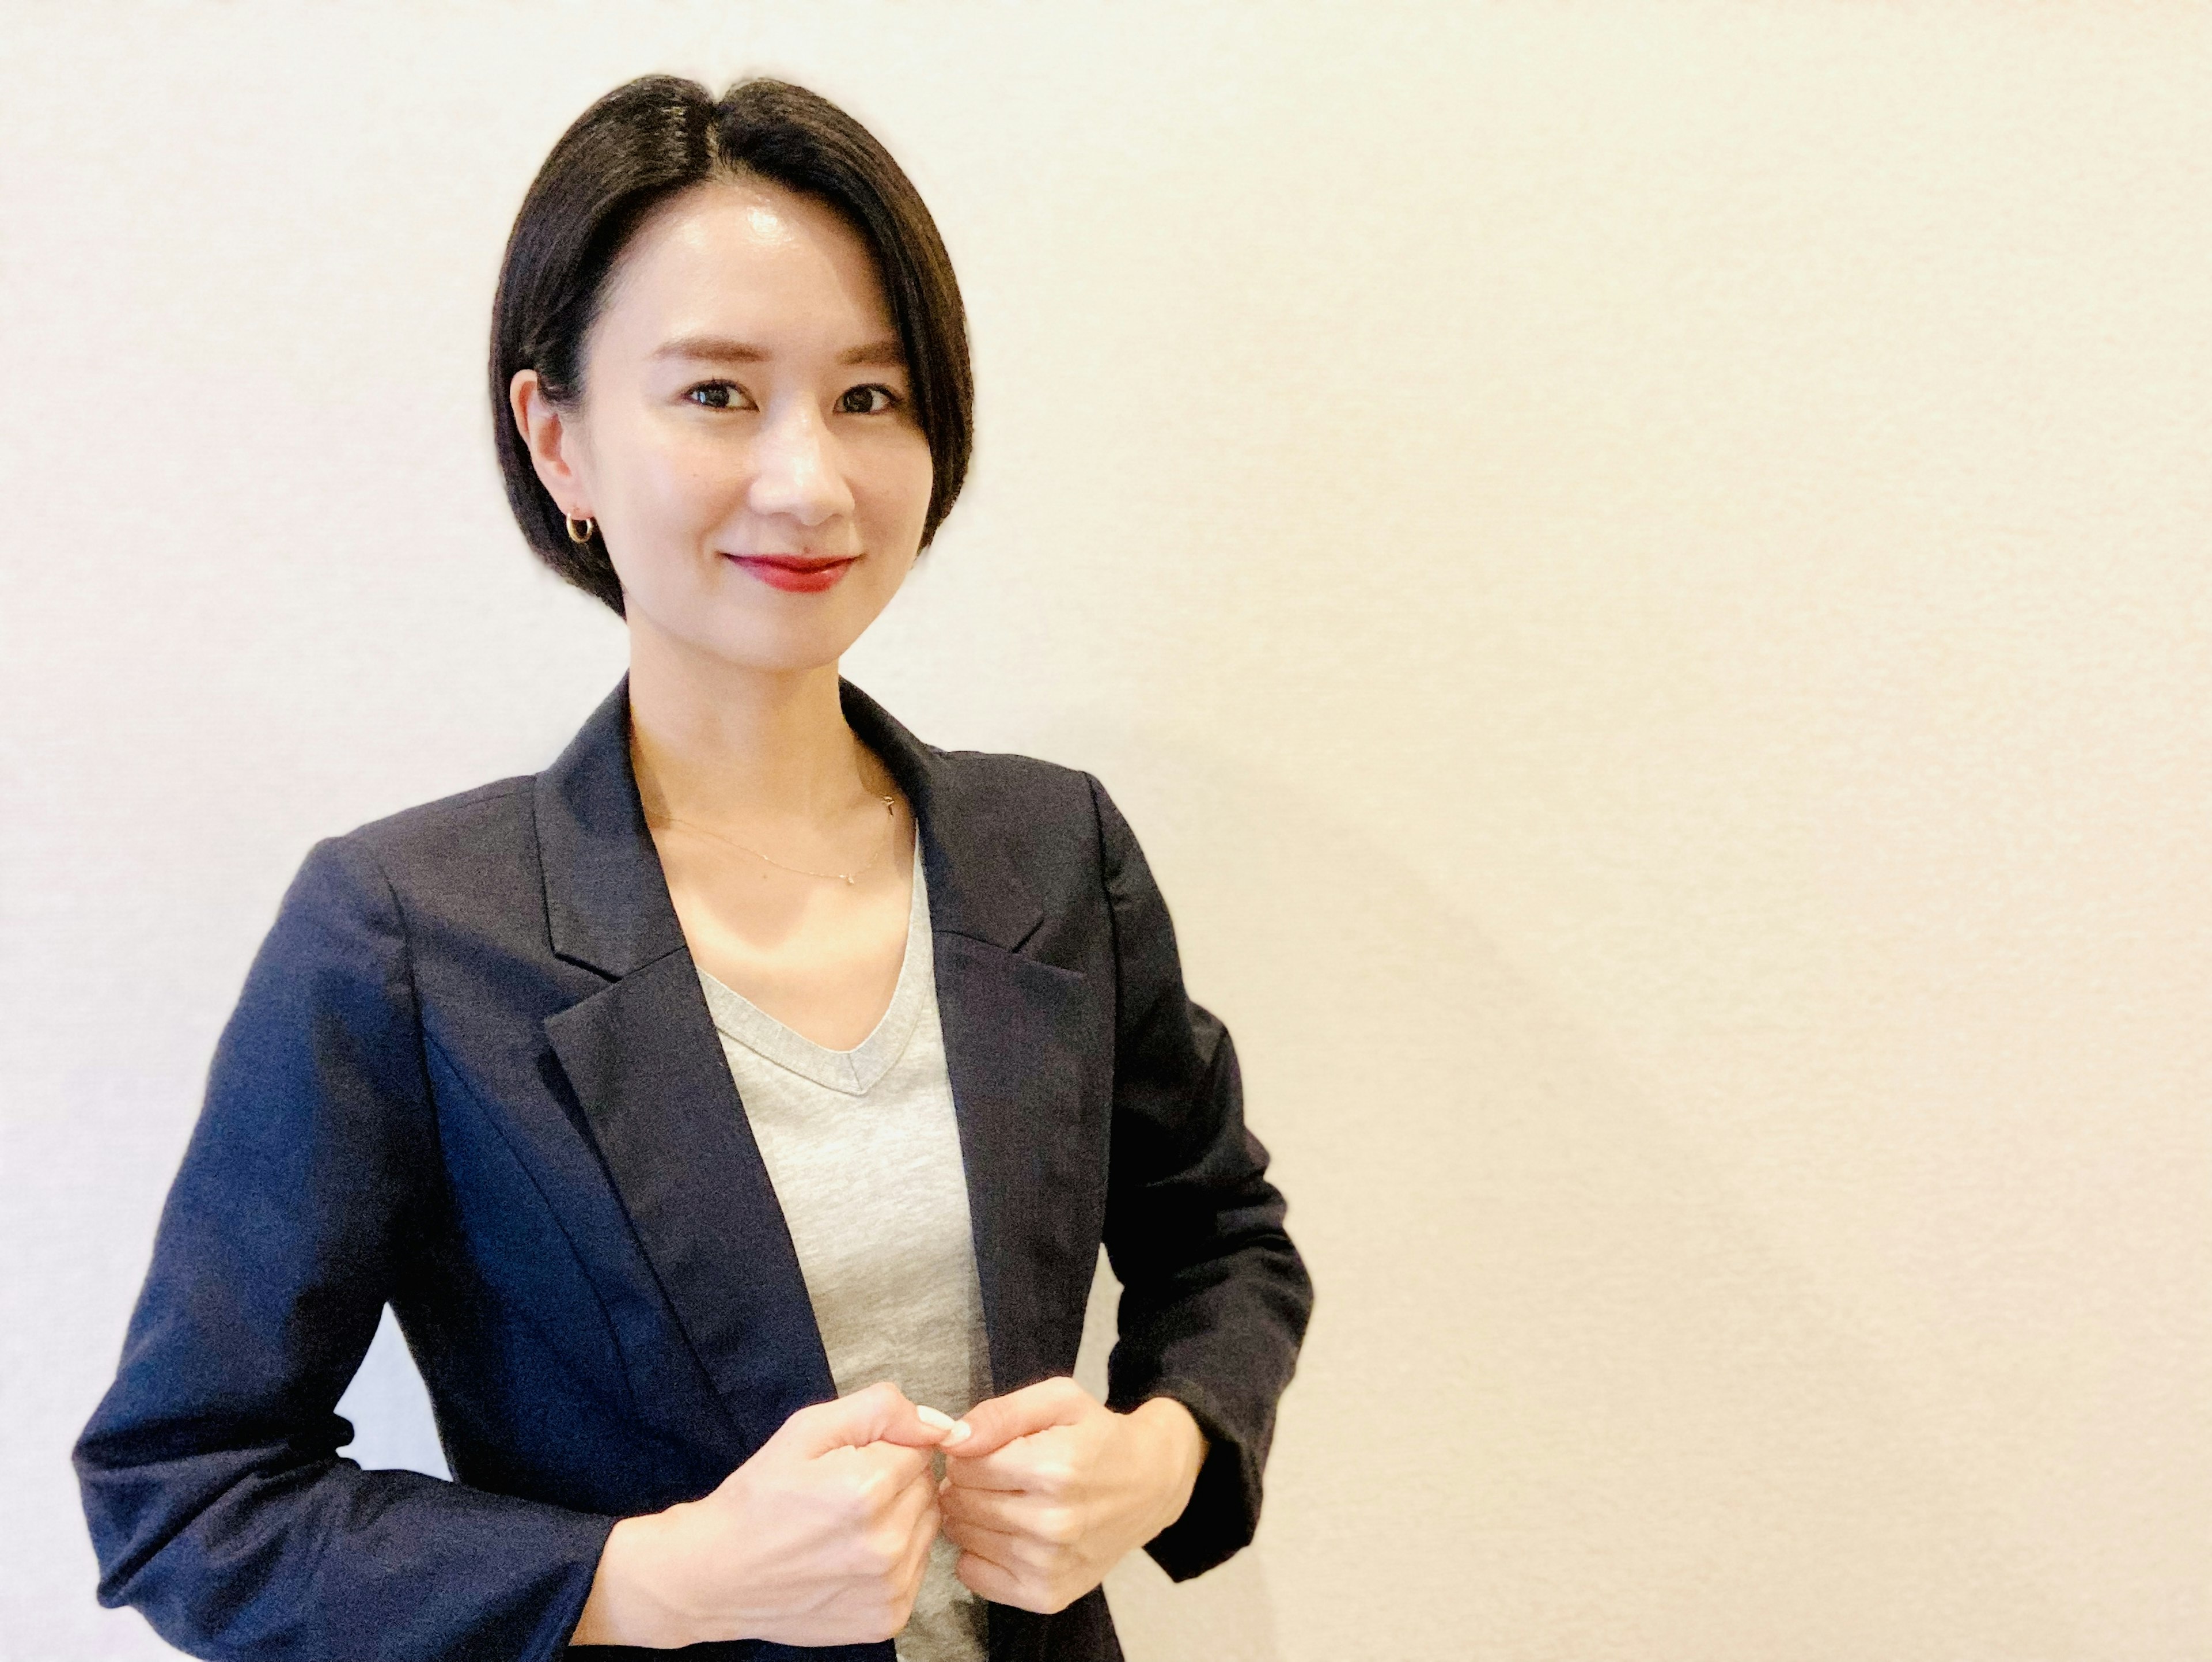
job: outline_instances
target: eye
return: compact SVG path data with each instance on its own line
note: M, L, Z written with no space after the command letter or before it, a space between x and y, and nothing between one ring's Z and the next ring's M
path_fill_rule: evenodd
M748 408L750 401L742 388L728 380L711 380L687 388L684 395L686 399L706 408L718 410Z
M866 414L884 413L900 404L898 395L879 383L852 387L840 396L836 407L842 413Z

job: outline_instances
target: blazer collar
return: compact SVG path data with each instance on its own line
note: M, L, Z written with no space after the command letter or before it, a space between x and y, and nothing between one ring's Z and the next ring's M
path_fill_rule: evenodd
M607 978L544 1023L548 1039L680 1328L740 1437L729 1453L741 1460L799 1406L834 1396L834 1382L783 1214L717 1039L642 814L629 758L627 683L617 686L534 789L549 922L556 953ZM994 1387L1012 1390L1072 1365L1097 1252L1097 1222L1085 1196L1103 1205L1084 1144L1083 1058L1096 1044L1097 1008L1082 974L1019 953L1044 916L1006 855L1023 829L972 782L981 769L921 743L863 694L840 684L846 720L888 767L915 809L929 892L941 1028L963 1156Z
M597 708L557 759L536 780L534 801L549 926L555 955L617 979L683 948L685 943L644 816L629 756L628 685L626 675ZM929 887L933 931L962 935L1012 951L1042 922L1042 909L1003 852L1009 827L999 825L988 802L962 781L945 752L923 743L860 690L840 678L841 704L852 730L884 764L915 810Z

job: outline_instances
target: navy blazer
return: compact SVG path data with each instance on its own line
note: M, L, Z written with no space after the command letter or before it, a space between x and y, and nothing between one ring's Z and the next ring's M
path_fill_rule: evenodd
M627 684L617 686L552 767L404 813L315 846L289 890L216 1050L204 1108L168 1199L116 1379L75 1449L106 1605L133 1604L172 1643L201 1657L405 1661L560 1656L614 1520L702 1496L801 1407L836 1394L793 1246L720 1048L644 820L629 757ZM1173 1577L1196 1575L1251 1538L1277 1400L1290 1378L1312 1300L1261 1146L1243 1127L1236 1056L1222 1024L1186 995L1168 912L1129 829L1091 776L1029 758L928 747L848 683L844 713L913 803L927 879L941 1019L969 1199L995 1391L1071 1371L1101 1241L1124 1288L1109 1369L1113 1407L1164 1394L1187 1403L1212 1444L1188 1509L1147 1549ZM454 1480L360 1469L337 1454L353 1432L334 1411L389 1302L422 1373ZM1091 1662L1121 1654L1101 1593L1053 1616L990 1607L992 1662ZM692 1647L687 1656L891 1659L889 1643L812 1651L752 1641ZM579 1647L577 1659L662 1653Z

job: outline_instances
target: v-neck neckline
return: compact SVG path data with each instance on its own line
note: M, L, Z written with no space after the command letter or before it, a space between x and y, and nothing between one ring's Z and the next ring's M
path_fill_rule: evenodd
M900 972L890 1003L872 1032L854 1049L839 1050L819 1044L763 1010L700 966L698 972L716 1028L722 1036L811 1082L846 1095L861 1096L876 1085L902 1055L914 1033L933 984L931 928L920 838L915 839L907 937Z

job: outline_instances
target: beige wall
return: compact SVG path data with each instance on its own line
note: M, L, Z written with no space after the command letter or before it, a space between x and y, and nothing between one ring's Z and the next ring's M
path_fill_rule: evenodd
M527 563L497 494L477 374L500 240L536 161L589 98L632 72L782 70L848 101L904 157L940 216L971 300L983 396L978 475L927 567L848 667L928 738L1032 751L1101 772L1143 836L1175 907L1196 991L1231 1020L1322 1297L1305 1366L1285 1404L1261 1547L1187 1590L1136 1564L1113 1584L1133 1659L2160 1662L2212 1657L2212 15L2197 6L440 5L11 6L0 17L0 467L6 1050L0 1657L127 1659L158 1650L136 1616L98 1613L64 1451L105 1381L214 1033L288 874L314 836L548 757L620 667L617 627ZM404 1377L376 1372L364 1437L410 1438Z

